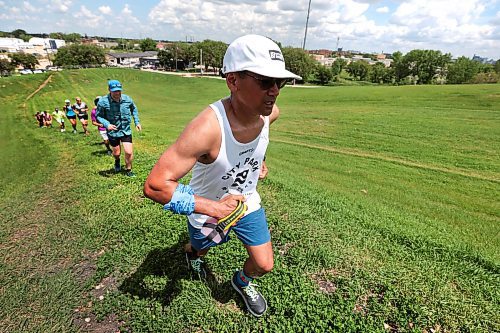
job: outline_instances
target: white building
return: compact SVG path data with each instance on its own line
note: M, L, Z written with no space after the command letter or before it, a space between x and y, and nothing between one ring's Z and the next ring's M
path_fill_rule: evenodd
M0 50L5 50L3 51L14 53L26 49L34 47L30 44L25 42L21 39L15 38L0 38Z
M66 43L64 40L58 39L44 38L34 37L29 40L29 44L33 45L34 46L42 47L43 49L50 50L55 53L57 49L66 45Z
M148 64L152 60L157 59L157 53L159 52L153 51L144 51L146 52L134 53L106 53L106 59L108 66L131 67L137 64L141 64L142 63L141 59L148 59Z

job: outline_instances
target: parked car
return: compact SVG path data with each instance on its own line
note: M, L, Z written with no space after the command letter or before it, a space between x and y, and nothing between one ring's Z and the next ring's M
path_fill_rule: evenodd
M40 73L44 73L45 71L41 69L37 69L33 70L33 73L36 74Z
M30 69L22 69L24 70L20 70L19 73L22 75L33 74L33 71Z

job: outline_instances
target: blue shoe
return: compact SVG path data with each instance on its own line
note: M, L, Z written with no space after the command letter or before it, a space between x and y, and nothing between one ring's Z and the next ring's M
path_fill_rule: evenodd
M129 170L126 172L126 176L131 178L135 178L136 177L135 173L134 173L130 170Z
M116 162L115 160L114 171L117 173L121 171L120 161L118 159Z

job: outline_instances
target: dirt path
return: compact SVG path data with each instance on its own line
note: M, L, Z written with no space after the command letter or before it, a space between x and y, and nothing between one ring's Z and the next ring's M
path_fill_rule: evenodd
M28 96L26 97L25 101L26 101L30 100L33 96L46 86L51 80L53 74L50 74L48 78L33 92Z

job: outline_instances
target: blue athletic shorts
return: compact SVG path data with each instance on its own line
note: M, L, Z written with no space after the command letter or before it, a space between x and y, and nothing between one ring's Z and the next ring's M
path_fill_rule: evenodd
M242 242L244 244L250 246L256 246L264 244L270 241L271 238L264 209L260 207L260 209L245 216L233 226L222 241L218 244L208 240L205 235L202 234L200 229L194 228L187 220L189 234L190 238L190 242L193 248L198 251L222 244L226 242L230 239L229 234L233 231Z

